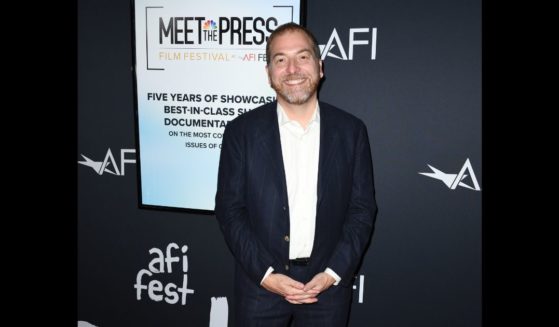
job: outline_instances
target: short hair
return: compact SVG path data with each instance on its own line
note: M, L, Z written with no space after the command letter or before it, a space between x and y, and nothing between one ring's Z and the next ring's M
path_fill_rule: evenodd
M304 33L311 42L312 47L312 51L316 59L320 59L320 51L317 40L311 32L305 27L292 22L290 22L279 26L272 32L268 38L266 46L266 63L269 64L270 60L270 48L272 43L275 38L287 32L291 32L298 31Z

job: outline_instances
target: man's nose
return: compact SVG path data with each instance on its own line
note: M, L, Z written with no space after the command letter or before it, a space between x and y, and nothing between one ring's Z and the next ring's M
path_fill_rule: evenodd
M298 69L298 65L295 59L290 59L287 64L286 71L289 73L293 73L297 72L299 68Z

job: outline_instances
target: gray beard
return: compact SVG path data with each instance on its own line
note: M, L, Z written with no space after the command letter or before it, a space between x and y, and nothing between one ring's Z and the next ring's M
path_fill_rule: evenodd
M279 87L276 83L272 82L272 88L277 92L278 96L284 99L287 103L295 105L300 105L306 103L310 99L311 95L315 93L317 89L318 84L317 82L313 83L311 81L311 85L301 90L298 90L294 92L287 91L286 89L282 89L280 85Z
M280 96L290 104L299 105L306 103L309 99L312 93L308 90L304 90L303 92L289 92L281 91L276 90Z

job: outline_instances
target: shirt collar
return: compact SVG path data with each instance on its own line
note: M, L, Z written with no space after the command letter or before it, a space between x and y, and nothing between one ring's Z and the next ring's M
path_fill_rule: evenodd
M278 102L277 105L277 110L278 120L279 126L281 126L294 121L290 120L285 112L284 108ZM313 122L320 123L320 113L319 104L317 100L316 108L313 114L308 126L310 126Z

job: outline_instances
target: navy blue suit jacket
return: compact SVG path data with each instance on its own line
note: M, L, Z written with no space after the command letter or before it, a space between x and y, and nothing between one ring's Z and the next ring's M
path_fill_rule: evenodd
M225 239L236 260L236 283L245 284L239 288L259 285L265 273L270 266L277 272L288 275L289 244L285 239L290 230L288 200L277 114L277 102L272 102L241 115L229 123L225 129L220 157L215 212ZM341 277L341 285L348 286L352 281L373 230L377 209L375 198L371 152L366 127L363 122L352 115L326 103L320 102L320 139L316 221L315 237L309 267L313 276L329 267Z

